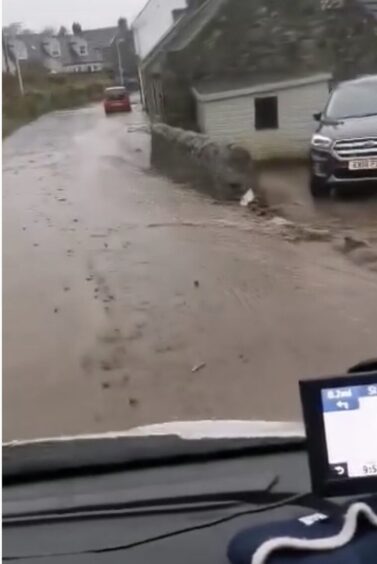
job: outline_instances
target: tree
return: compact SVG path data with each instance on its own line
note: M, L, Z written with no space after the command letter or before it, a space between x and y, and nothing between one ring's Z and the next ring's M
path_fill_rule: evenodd
M52 36L56 35L56 31L54 27L52 26L46 26L42 31L41 33L44 35Z
M68 31L66 27L63 25L62 25L59 30L58 33L59 36L63 36L67 35Z
M12 36L21 34L23 31L23 26L21 22L14 22L6 26L3 27L3 33L6 35Z
M78 22L74 22L72 26L72 30L74 35L80 35L82 32L82 27L80 23Z

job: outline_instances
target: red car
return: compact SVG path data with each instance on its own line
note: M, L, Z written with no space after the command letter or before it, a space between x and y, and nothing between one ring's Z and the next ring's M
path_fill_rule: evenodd
M118 112L131 112L131 107L130 98L128 93L125 87L113 87L105 89L104 109L107 116L109 113Z

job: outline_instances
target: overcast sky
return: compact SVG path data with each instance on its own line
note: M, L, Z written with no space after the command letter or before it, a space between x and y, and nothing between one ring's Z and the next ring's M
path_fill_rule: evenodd
M25 27L38 31L47 26L53 26L57 28L62 24L69 28L74 21L78 21L84 29L115 25L120 16L124 16L131 22L148 0L2 0L3 25L15 22L22 22Z

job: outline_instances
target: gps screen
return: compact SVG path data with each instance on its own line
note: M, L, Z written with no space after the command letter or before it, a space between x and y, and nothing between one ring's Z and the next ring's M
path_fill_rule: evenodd
M375 385L366 385L321 389L322 406L329 470L331 479L358 478L377 475L377 381Z

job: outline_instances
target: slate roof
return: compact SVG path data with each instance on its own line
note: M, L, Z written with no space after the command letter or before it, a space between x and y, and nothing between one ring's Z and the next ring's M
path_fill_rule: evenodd
M167 33L147 56L142 63L142 66L150 65L164 50L174 51L182 49L211 21L223 4L229 0L206 0L203 4L196 9L185 13Z
M270 85L279 89L279 84L294 82L312 83L329 80L331 77L331 73L316 73L312 72L292 73L283 72L281 73L260 73L247 76L236 76L232 75L210 80L208 79L195 82L193 86L194 91L199 95L205 96L210 96L213 94L221 94L232 93L239 91L261 87L267 90Z
M63 37L59 37L62 51L62 62L63 66L78 64L95 63L104 62L104 55L103 50L110 45L111 41L116 35L118 31L117 27L106 28L89 30L84 30L79 36L87 41L88 49L88 54L84 56L80 56L76 54L70 45L73 35L67 35Z
M45 52L43 50L42 45L42 41L43 37L39 34L27 34L23 35L19 35L14 38L23 42L26 47L28 55L28 61L33 62L37 62L41 63L46 56Z
M88 54L84 56L80 56L75 53L70 44L74 36L70 34L63 36L54 36L59 42L62 56L54 58L64 66L75 65L73 64L99 63L104 61L104 49L108 47L116 36L118 31L118 27L114 27L104 28L89 30L84 30L80 36L87 41L88 50ZM37 62L43 64L49 58L42 45L45 36L42 34L19 34L16 39L22 41L27 48L28 56L28 62Z
M119 27L110 27L106 28L102 28L87 30L82 31L82 36L90 43L98 47L104 48L108 46L112 41L115 37L119 31Z
M172 52L184 49L216 15L219 9L230 0L205 0L202 5L194 10L186 12L176 23L148 55L141 64L145 67L156 61L160 54L166 51ZM366 9L369 12L377 19L377 0L358 0Z
M311 78L319 80L328 78L331 74L327 73L319 73L311 72L293 73L282 72L280 73L260 73L247 76L228 76L218 79L206 79L195 82L193 86L196 91L200 94L216 94L219 92L228 92L245 88L251 88L262 85L274 84L285 81L290 80L308 79Z

